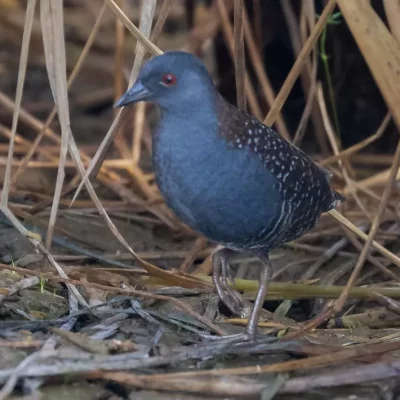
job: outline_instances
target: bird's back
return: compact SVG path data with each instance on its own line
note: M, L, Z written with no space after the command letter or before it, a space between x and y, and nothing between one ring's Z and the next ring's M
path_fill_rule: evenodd
M231 105L219 95L216 102L219 125L221 133L231 145L239 150L247 148L262 161L266 170L276 178L277 188L281 196L281 206L274 227L266 227L262 242L264 247L272 248L288 241L293 240L309 230L314 226L321 213L331 210L342 197L329 186L329 176L327 172L319 167L302 151L288 142L273 129L264 125L255 118ZM268 199L266 199L266 207L268 207Z

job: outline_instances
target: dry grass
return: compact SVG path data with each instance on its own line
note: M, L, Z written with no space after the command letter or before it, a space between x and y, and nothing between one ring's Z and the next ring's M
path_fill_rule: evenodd
M390 0L383 1L387 26L366 0L329 0L318 17L313 2L305 0L295 7L289 0L281 3L295 57L294 63L277 93L273 90L268 65L264 65L260 40L262 22L259 13L249 14L244 0L215 0L210 6L196 5L193 25L184 36L184 47L210 58L212 45L221 31L235 71L237 105L273 126L287 139L302 147L307 126L313 125L311 141L317 143L318 162L333 172L335 185L348 198L340 209L323 218L317 229L289 246L296 249L290 260L277 251L276 258L285 260L275 275L286 276L288 262L295 271L304 264L309 266L308 273L297 274L298 283L271 283L268 299L281 299L281 304L264 325L267 332L282 337L303 339L298 350L305 358L255 367L223 368L217 375L254 375L267 372L285 372L334 365L368 356L379 372L379 379L393 377L393 371L375 357L383 352L392 364L400 362L390 352L398 349L398 325L393 317L400 309L395 299L399 297L399 215L397 182L400 178L400 145L368 160L368 168L359 163L368 155L368 147L383 137L392 118L398 130L400 122L400 49L399 38L400 8ZM126 13L132 9L123 1L105 0L98 9L85 44L72 68L66 52L63 2L59 0L40 0L40 22L48 80L55 105L47 118L39 118L22 106L30 46L34 48L36 0L28 0L22 37L16 93L13 101L0 90L0 104L12 118L11 129L0 123L0 134L9 141L0 151L7 159L0 160L5 169L0 207L5 216L48 262L50 267L35 269L1 265L0 271L11 270L21 275L21 281L0 292L0 305L22 288L38 285L38 278L67 286L69 312L74 315L88 308L94 292L100 297L127 295L151 302L170 302L194 321L210 333L223 335L231 330L215 323L212 311L201 312L198 302L192 305L183 295L211 296L212 286L209 281L211 245L179 223L162 201L148 165L150 146L146 104L135 105L134 111L123 109L116 112L95 152L78 147L71 125L70 89L88 61L104 24L114 26L112 98L116 98L135 80L145 57L163 53L159 46L166 23L174 11L174 0L143 0L137 27ZM387 113L378 129L351 147L343 148L328 93L318 73L319 57L317 53L320 37L335 9L341 13L344 22L349 28L387 107ZM264 394L266 386L252 381L217 380L209 371L194 371L186 375L179 372L148 377L131 373L90 373L105 366L103 361L82 366L81 370L89 377L112 381L142 389L175 390L222 396ZM87 271L81 265L94 254L56 254L53 245L59 218L82 217L82 225L98 216L119 244L120 253L95 255L102 274ZM383 315L391 321L378 332L379 339L354 339L350 329L344 333L351 348L346 349L333 326L335 315L342 317L344 311L365 324L365 309L349 299L369 301L375 311L371 327ZM120 223L125 219L134 224L162 227L180 238L185 248L159 251L156 244L136 235L136 242ZM45 345L22 362L16 370L0 373L0 381L6 382L0 393L0 399L6 398L14 389L19 377L36 376L28 367L41 358L59 357L53 348L51 353ZM319 387L348 384L341 369L333 371L330 385L310 370L306 377L280 381L270 388L271 393L305 391L310 382L321 382ZM44 169L58 172L51 191L22 190L19 183L27 173ZM297 80L301 83L304 107L296 129L291 129L282 112ZM294 299L332 299L324 303L315 319L309 315L300 322L288 317ZM167 357L136 368L168 365L173 369L178 359L202 358L198 354L185 357L176 350ZM38 221L38 215L46 222L45 239L27 229L25 223ZM238 279L235 286L249 296L257 289L252 279ZM332 354L323 355L326 334L333 335ZM370 371L366 368L357 382L370 381ZM135 38L135 50L128 53L129 33ZM122 267L105 268L102 256L106 262L119 262ZM179 259L174 268L165 268L169 258ZM225 318L224 323L239 326L244 322ZM143 309L139 315L148 321L154 318ZM124 70L127 58L134 60L128 73ZM21 193L36 200L29 203L20 200ZM117 365L111 369L125 369L124 363L109 359ZM117 157L107 160L112 143ZM88 238L88 248L96 250L96 241ZM207 347L202 354L223 355ZM238 277L249 277L243 266ZM66 365L57 374L72 372ZM84 5L85 12L94 12L93 6ZM315 347L304 343L311 336ZM28 127L35 135L23 134ZM329 324L314 331L329 319ZM254 8L262 6L254 0ZM66 173L73 178L66 182ZM27 343L18 341L24 349ZM187 376L194 380L179 380ZM134 368L127 362L126 369Z

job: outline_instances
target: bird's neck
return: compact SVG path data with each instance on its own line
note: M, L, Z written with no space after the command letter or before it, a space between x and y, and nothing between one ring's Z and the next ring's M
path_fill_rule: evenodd
M161 106L161 116L158 129L153 136L154 151L169 154L184 161L187 158L194 161L199 157L204 157L204 154L225 140L219 135L217 117L215 92L210 93L206 91L206 93L197 93L183 103L179 103L167 108Z
M197 103L192 102L189 108L184 106L179 110L170 109L162 111L159 127L153 136L153 164L158 184L162 192L169 202L173 204L173 200L168 200L172 193L177 193L181 196L195 197L206 190L215 180L221 168L221 154L226 153L227 141L219 133L218 122L214 98L197 97ZM180 199L184 203L188 199ZM192 188L195 181L195 190Z

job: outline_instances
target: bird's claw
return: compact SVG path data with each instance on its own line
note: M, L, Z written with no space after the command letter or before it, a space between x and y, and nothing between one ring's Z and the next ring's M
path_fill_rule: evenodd
M234 284L234 279L232 273L226 254L221 251L220 254L215 254L213 262L214 263L213 270L214 271L213 278L219 296L222 301L234 315L242 316L240 317L244 318L250 313L239 293L232 288Z

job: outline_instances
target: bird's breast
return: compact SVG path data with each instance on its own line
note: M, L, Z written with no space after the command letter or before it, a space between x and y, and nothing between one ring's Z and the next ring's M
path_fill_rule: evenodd
M239 150L234 148L223 138L218 135L217 124L212 124L208 119L208 123L197 123L195 126L188 121L182 121L178 124L174 122L173 127L162 121L157 132L153 137L153 162L158 185L167 203L184 222L212 240L239 247L248 247L258 241L262 232L278 218L281 205L276 179L264 168L262 162L245 149Z

